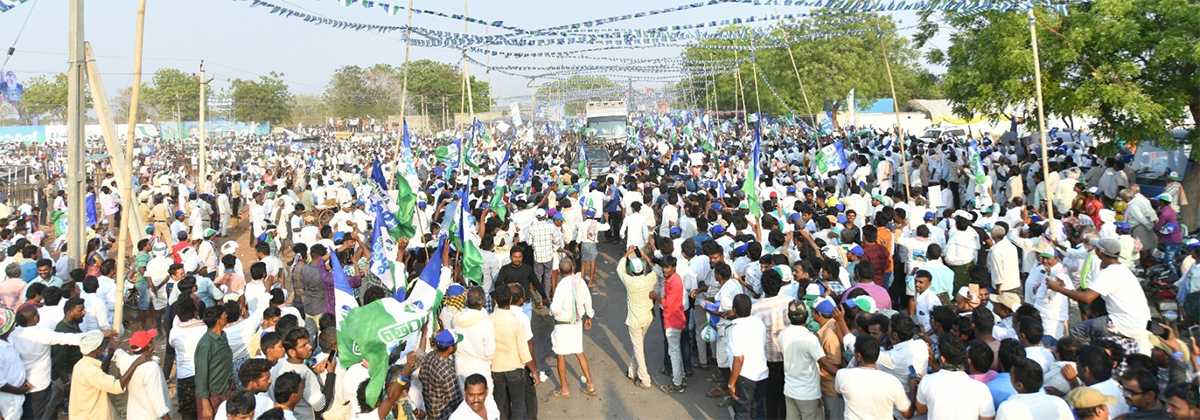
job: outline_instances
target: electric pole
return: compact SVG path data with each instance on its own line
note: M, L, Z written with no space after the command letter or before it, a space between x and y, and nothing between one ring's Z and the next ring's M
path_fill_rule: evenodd
M199 186L204 186L207 174L207 163L206 140L207 135L205 114L206 112L206 92L208 84L214 80L211 78L205 80L205 69L202 61L200 67L200 76L197 80L200 85L199 98L200 102L199 107L199 178L197 182Z
M68 128L67 170L68 186L68 240L69 266L73 268L83 267L86 240L85 185L86 174L84 165L86 150L84 129L85 125L86 107L84 89L85 66L84 37L84 0L70 0L69 9L69 50L67 122Z

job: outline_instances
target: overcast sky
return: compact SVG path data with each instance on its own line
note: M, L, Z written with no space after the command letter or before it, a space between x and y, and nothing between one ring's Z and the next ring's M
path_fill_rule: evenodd
M404 48L400 33L383 34L334 28L270 14L265 7L250 8L250 0L151 0L147 6L143 69L145 81L158 68L175 68L197 73L202 59L218 90L236 78L256 78L271 71L282 72L293 93L320 93L335 70L344 65L403 64ZM15 72L20 80L63 72L67 69L68 0L32 0L0 15L0 51L15 44L16 52L3 68ZM693 1L568 0L486 1L471 2L469 16L527 29L535 29L686 4ZM113 93L130 86L137 1L131 0L86 1L86 39L92 43L106 87ZM642 28L662 25L696 23L737 17L764 16L774 13L803 13L805 8L725 4L616 23L604 28ZM346 7L341 0L274 0L275 5L348 22L397 26L405 24L405 12L390 17L378 7L369 10L357 4ZM530 94L527 79L492 73L494 97ZM592 56L651 58L679 56L679 48L652 48L588 53ZM434 48L411 48L411 58L457 63L462 57L460 51ZM416 14L413 26L459 32L463 31L463 21ZM463 13L462 2L418 0L414 7L449 13ZM491 65L534 65L532 58L500 58L492 58ZM903 26L916 24L915 13L895 13ZM603 64L598 60L566 59L564 64ZM472 24L468 33L482 36L485 26ZM470 73L485 81L488 76L479 69L472 69ZM948 46L947 37L944 33L933 45ZM484 62L484 54L472 54L474 58ZM548 59L539 59L537 65L549 65ZM652 86L656 83L633 83L637 86ZM406 0L394 0L395 4L407 5ZM796 51L797 59L802 59L803 51ZM489 34L501 33L493 28Z

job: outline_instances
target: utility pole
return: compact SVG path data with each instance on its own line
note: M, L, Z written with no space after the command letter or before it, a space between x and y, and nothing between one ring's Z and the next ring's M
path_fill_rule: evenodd
M85 66L84 37L84 0L70 0L69 9L69 34L68 105L67 119L68 131L68 161L67 165L68 191L68 238L69 266L73 268L82 268L84 261L86 236L85 187L86 174L84 165L86 150L84 128L86 108L84 89Z
M208 84L214 79L205 79L205 70L203 62L201 60L200 69L200 76L197 80L200 86L199 97L200 102L199 107L199 155L198 159L199 163L199 178L196 185L204 186L207 174L207 159L206 142L207 138L206 123L206 92Z

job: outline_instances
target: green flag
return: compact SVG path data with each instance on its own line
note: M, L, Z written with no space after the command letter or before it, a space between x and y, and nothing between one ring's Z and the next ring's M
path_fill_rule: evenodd
M339 362L345 367L367 361L370 378L367 389L367 402L373 405L384 388L388 366L389 348L407 340L414 334L419 335L431 310L421 310L414 305L404 304L392 298L384 298L375 301L368 305L350 310L339 324L337 337L339 352Z
M507 209L503 200L503 197L507 190L507 185L500 185L496 187L492 200L489 204L489 209L493 210L502 221L506 220Z
M462 273L464 277L473 281L478 285L482 286L483 273L482 268L483 262L483 258L480 251L473 241L466 240L463 246L463 271Z
M396 227L390 230L389 233L393 240L399 240L399 238L412 238L415 234L415 227L412 222L415 210L416 200L416 196L413 192L410 183L398 171L397 176L397 197L396 202L399 208L394 216L398 223Z

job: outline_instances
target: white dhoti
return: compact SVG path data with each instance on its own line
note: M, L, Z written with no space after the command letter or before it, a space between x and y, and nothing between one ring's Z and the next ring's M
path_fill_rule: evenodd
M567 324L558 324L557 321L551 334L552 350L557 355L564 355L579 354L583 352L583 329L581 323Z

